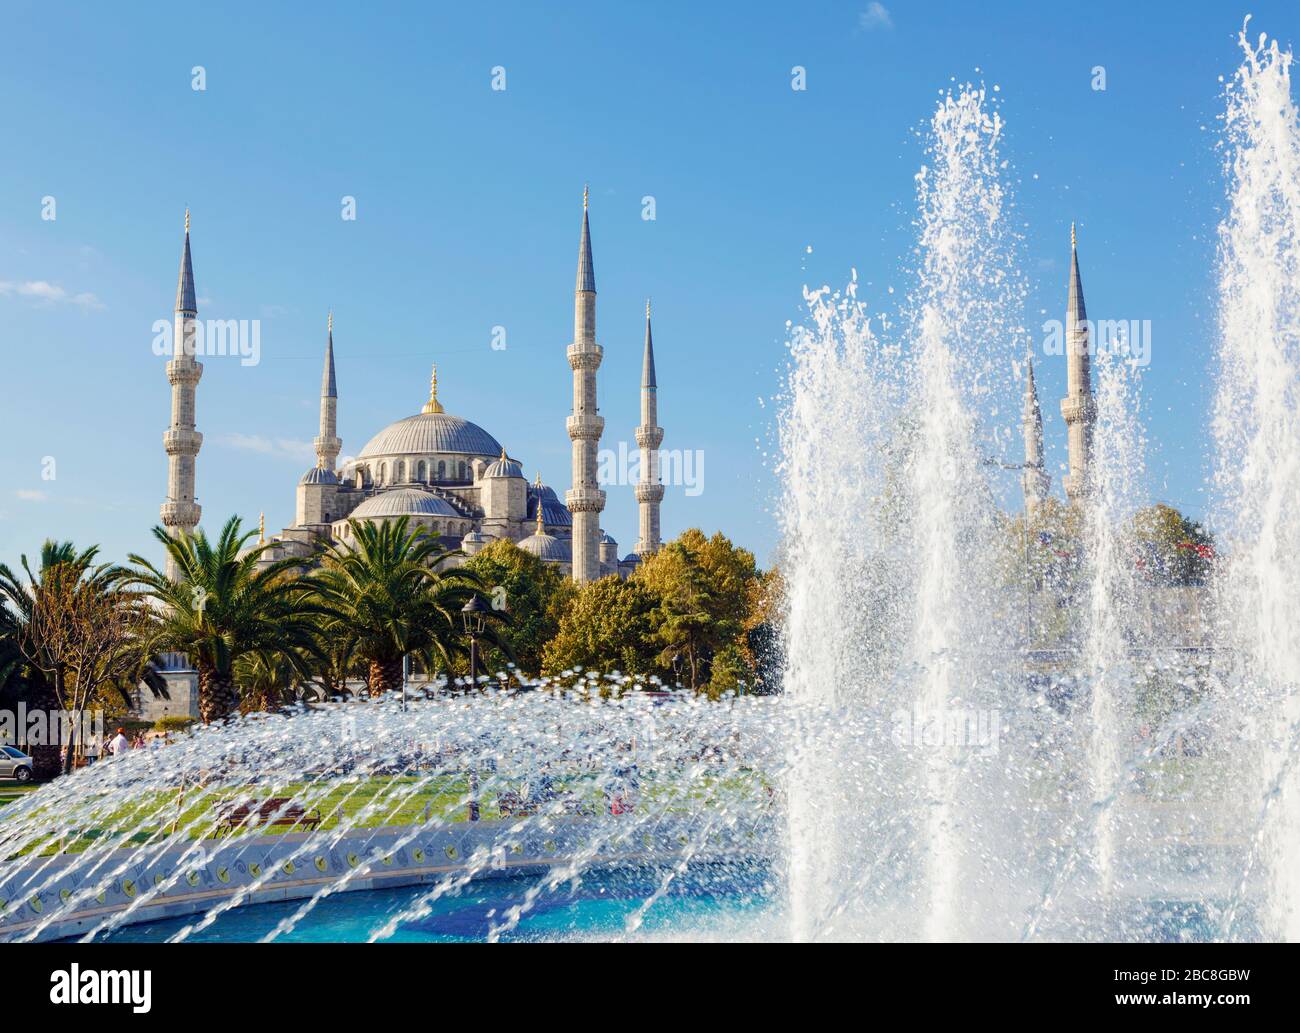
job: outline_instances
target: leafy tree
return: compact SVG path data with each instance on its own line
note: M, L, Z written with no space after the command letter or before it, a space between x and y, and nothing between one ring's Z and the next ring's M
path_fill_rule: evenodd
M636 578L624 580L611 576L584 585L573 594L559 622L557 634L543 648L543 673L553 675L579 667L607 671L618 670L629 675L647 675L658 672L652 615L658 601Z
M493 542L465 563L464 569L474 574L484 587L485 595L494 607L499 600L510 617L510 626L502 631L502 637L512 648L516 663L524 673L535 675L542 671L544 647L558 632L563 612L576 592L576 586L558 570L507 540L501 539ZM487 670L501 670L507 661L505 654L494 646L484 650L483 663Z
M721 532L708 539L698 530L692 528L644 562L631 576L658 597L652 621L659 648L658 663L676 671L684 668L690 688L697 691L708 685L712 696L751 679L754 665L744 642L751 601L750 586L760 576L752 553L733 545ZM728 663L720 667L718 683L713 683L713 661L725 649Z
M413 655L431 670L435 665L450 668L455 656L466 652L460 610L483 585L477 575L464 569L439 570L456 554L445 550L438 537L422 528L411 529L405 516L390 522L349 521L352 534L346 543L335 543L324 552L321 569L309 580L332 615L324 629L337 643L345 665L354 655L367 663L369 692L375 697L401 688L403 657ZM486 642L510 650L496 629L509 618L497 612L484 635Z
M241 534L239 517L229 518L215 543L202 530L174 536L161 526L153 529L154 536L162 543L177 569L176 581L136 554L129 557L136 568L130 579L160 604L155 614L157 640L163 650L187 653L199 674L199 713L205 724L233 715L241 703L234 666L242 655L262 651L281 651L307 675L307 658L318 655L315 618L323 610L311 596L307 582L297 573L301 561L286 558L258 569L259 558L270 545L247 545L257 532Z
M1191 585L1204 583L1211 572L1215 555L1213 536L1198 522L1188 519L1172 506L1162 503L1139 510L1134 516L1132 527L1136 563L1150 580L1164 585Z

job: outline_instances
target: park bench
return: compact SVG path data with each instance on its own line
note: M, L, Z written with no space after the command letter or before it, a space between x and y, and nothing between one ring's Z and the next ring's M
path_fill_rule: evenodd
M227 804L218 811L218 819L214 835L218 837L224 832L232 832L243 827L278 826L293 826L313 830L319 826L321 817L317 809L307 810L300 805L291 802L290 798L276 797L261 801L247 801L236 804Z

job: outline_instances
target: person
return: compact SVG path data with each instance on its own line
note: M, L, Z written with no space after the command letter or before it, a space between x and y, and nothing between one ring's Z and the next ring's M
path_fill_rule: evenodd
M111 741L109 745L109 751L114 757L125 753L129 748L129 742L125 734L125 728L119 727L115 736Z

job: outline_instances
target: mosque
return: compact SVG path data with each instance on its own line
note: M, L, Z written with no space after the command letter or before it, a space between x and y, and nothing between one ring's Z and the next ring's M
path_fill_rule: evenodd
M338 386L335 369L332 314L328 318L315 465L304 473L297 484L295 524L264 541L266 563L285 558L311 559L321 544L347 544L354 535L349 521L390 521L406 516L410 524L438 534L447 547L472 556L494 540L507 539L583 584L609 575L627 577L642 559L660 549L660 505L665 490L658 477L658 450L664 435L657 422L657 389L649 306L647 301L637 443L640 451L640 479L634 488L639 507L639 537L633 550L620 559L617 542L599 526L606 497L597 480L597 453L605 422L597 406L597 374L604 352L596 340L596 287L585 189L576 281L574 335L566 354L573 377L573 412L565 422L572 449L573 480L562 501L553 487L526 478L522 462L481 426L446 411L439 400L436 365L431 378L429 396L422 409L383 428L346 465L337 465L343 443L337 433ZM168 458L168 496L161 509L162 523L172 532L193 530L199 524L200 508L195 499L195 464L203 437L196 429L196 388L203 372L192 347L197 311L187 211L176 304L173 357L166 366L172 390L172 422L163 439Z

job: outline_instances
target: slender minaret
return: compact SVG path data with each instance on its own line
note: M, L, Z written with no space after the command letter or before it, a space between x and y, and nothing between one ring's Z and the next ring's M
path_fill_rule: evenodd
M1061 402L1061 410L1068 429L1069 474L1064 481L1066 494L1072 503L1076 503L1090 493L1092 436L1096 410L1092 390L1090 367L1090 343L1086 310L1079 269L1075 226L1071 224L1071 246L1072 250L1066 321L1067 395Z
M635 489L635 496L639 504L639 539L634 551L643 558L653 554L660 548L660 504L664 494L664 488L659 479L659 448L663 439L663 430L657 423L657 389L652 337L650 303L647 298L645 338L641 387L641 423L636 430L636 440L640 450L640 477Z
M337 391L332 336L332 310L327 319L327 343L321 393L319 435L314 440L318 468L334 474L337 458L341 450L341 440L337 435Z
M1026 354L1026 383L1023 414L1024 464L1022 482L1027 516L1032 521L1037 517L1048 496L1050 479L1044 466L1042 417L1034 377L1032 354Z
M584 186L583 213L575 295L575 322L574 341L567 347L567 355L573 374L573 414L567 419L567 428L572 444L572 487L566 494L566 504L572 515L572 577L580 584L598 579L600 575L599 543L600 539L599 516L605 505L605 494L597 484L597 451L605 420L597 412L596 374L603 358L603 350L596 340L596 291L588 219L588 193Z
M202 510L195 500L195 472L196 458L202 443L202 436L195 428L195 402L196 388L204 367L194 358L197 311L190 245L190 218L188 208L185 215L185 233L178 282L174 320L172 357L166 365L167 376L172 389L170 426L164 435L164 444L168 457L168 478L167 497L161 508L161 521L171 534L192 532L199 522ZM166 570L173 579L178 575L169 555Z

